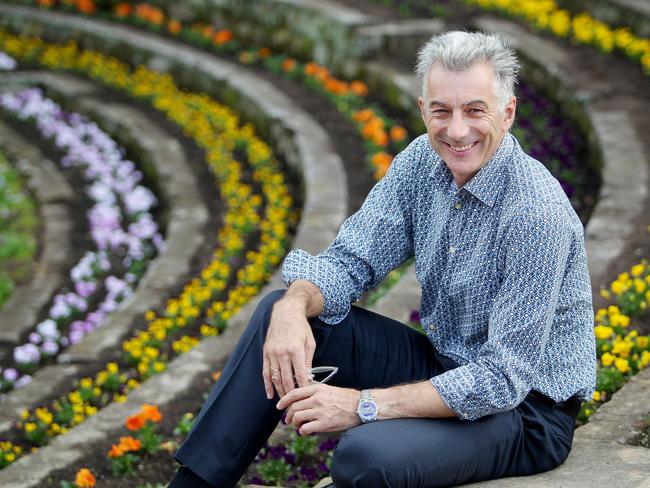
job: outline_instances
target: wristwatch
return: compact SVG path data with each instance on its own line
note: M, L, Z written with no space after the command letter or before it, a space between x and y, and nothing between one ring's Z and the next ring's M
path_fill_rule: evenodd
M367 423L372 422L377 420L378 414L378 406L372 398L370 389L361 390L361 394L357 410L356 412L362 423Z

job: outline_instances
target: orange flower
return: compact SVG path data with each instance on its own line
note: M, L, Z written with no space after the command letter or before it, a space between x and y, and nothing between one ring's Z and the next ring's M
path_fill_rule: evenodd
M386 132L386 131L382 129L377 129L374 133L372 137L372 141L377 145L381 146L385 146L389 143L388 136Z
M355 94L362 97L366 96L368 93L368 88L366 84L360 81L356 80L351 82L350 86L350 90Z
M141 446L141 442L137 439L130 436L126 437L121 437L118 446L123 452L129 452L136 451L140 450Z
M378 117L374 116L364 124L361 132L364 139L373 139L376 133L380 131L383 131L384 123L382 119Z
M230 30L226 29L222 29L215 33L213 40L216 45L221 45L225 44L233 39L233 34Z
M140 414L136 414L128 417L125 424L128 430L133 431L137 431L145 426L146 419Z
M266 58L272 55L271 49L264 47L259 49L258 54L260 58Z
M95 476L91 472L91 471L86 468L81 468L77 473L75 478L74 485L79 488L92 488L96 485L96 480Z
M374 112L370 109L366 109L355 112L353 116L353 119L358 122L365 122L369 120L374 117Z
M96 10L96 7L92 0L77 0L76 5L77 10L82 13L87 14L94 14Z
M391 128L390 133L390 137L392 141L397 142L403 141L407 136L407 132L403 127L396 125Z
M393 159L393 156L385 152L378 152L373 155L371 159L371 163L375 168L375 177L378 179L382 178L386 173Z
M43 8L49 8L53 6L54 2L54 0L38 0L38 5Z
M178 20L172 19L168 21L168 23L167 28L170 33L175 35L179 33L181 31L182 27L181 23Z
M318 72L319 68L317 64L313 62L310 62L305 65L304 70L305 74L309 76L313 76L314 75Z
M132 14L133 10L133 8L130 4L126 3L119 3L115 8L115 14L119 17L126 17Z
M144 404L141 409L141 414L146 422L146 419L155 423L159 422L163 419L162 415L158 409L158 407L154 405Z
M112 445L110 451L109 449L108 455L110 458L114 458L121 457L124 453L124 452L119 445Z
M339 95L344 95L348 90L348 84L335 78L327 78L324 82L326 90L332 93Z
M282 70L286 72L289 72L293 70L297 64L295 59L291 58L287 58L282 62L281 66Z
M218 381L221 376L221 372L220 370L215 372L211 375L214 382Z

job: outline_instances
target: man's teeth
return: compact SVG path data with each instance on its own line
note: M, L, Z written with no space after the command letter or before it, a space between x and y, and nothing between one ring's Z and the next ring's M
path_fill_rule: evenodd
M463 146L456 146L450 145L450 147L456 151L460 151L458 152L464 151L472 147L473 145L473 143Z

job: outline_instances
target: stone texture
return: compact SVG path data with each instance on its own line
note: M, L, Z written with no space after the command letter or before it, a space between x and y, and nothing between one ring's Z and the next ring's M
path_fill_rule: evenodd
M40 249L30 281L16 289L4 306L0 314L0 342L17 343L22 335L35 325L39 313L65 279L65 267L67 256L71 249L70 236L72 225L69 206L73 197L72 190L53 162L44 157L41 151L27 141L19 134L0 121L0 143L21 173L27 176L27 185L33 192L39 207L41 231Z

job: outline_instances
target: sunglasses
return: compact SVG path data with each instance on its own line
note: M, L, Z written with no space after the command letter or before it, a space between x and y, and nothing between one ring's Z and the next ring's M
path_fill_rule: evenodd
M338 371L338 367L332 366L319 366L308 369L308 375L311 381L314 381L320 383L325 383L331 379ZM326 375L323 377L321 376Z

